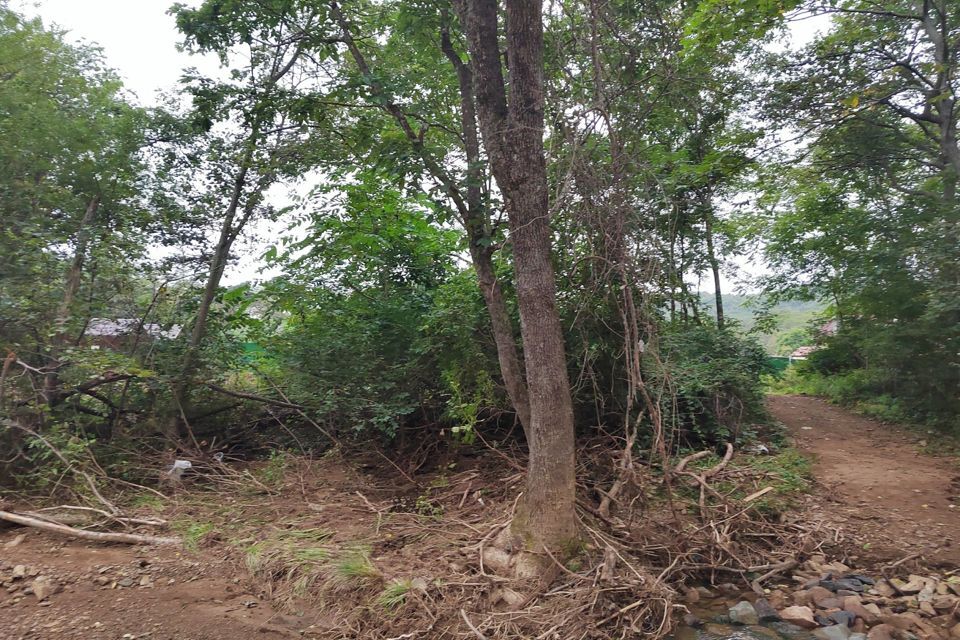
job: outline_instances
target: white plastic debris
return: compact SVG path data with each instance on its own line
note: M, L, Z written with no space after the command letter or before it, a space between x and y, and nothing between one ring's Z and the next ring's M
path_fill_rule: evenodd
M187 470L192 469L192 463L187 460L175 460L172 466L167 470L167 474L171 479L179 481Z

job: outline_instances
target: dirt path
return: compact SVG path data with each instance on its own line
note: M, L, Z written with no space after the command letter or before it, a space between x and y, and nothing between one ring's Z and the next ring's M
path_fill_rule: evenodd
M231 578L228 566L221 559L204 553L188 554L168 548L131 547L65 540L34 529L0 529L0 637L4 640L223 640L291 638L310 637L302 633L311 621L275 613L265 601L236 578ZM59 591L41 602L28 589L38 576L46 576L59 586ZM23 578L13 578L20 570L27 573ZM14 546L5 546L22 536L22 540Z
M800 396L773 396L769 403L774 416L786 425L798 448L814 457L814 472L820 487L810 505L810 517L839 528L843 535L853 538L865 555L876 560L895 560L919 551L930 565L960 566L960 467L955 459L935 457L921 453L922 437L901 428L876 422L853 414L817 398Z

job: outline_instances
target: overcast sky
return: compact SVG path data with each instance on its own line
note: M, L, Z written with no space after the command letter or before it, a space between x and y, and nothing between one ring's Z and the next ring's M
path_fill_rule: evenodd
M175 0L11 0L12 7L26 15L41 17L47 26L56 25L68 32L67 39L98 45L102 48L106 62L119 73L129 91L135 94L141 105L154 105L157 92L174 89L184 68L195 66L207 75L215 75L219 65L215 56L192 56L176 50L180 37L172 17L166 13ZM257 278L258 261L254 258L267 249L264 242L262 246L247 246L245 252L249 257L230 267L225 276L226 285ZM795 45L804 43L826 25L826 19L822 17L794 23L790 30ZM255 228L256 234L274 239L281 228L275 224L272 228ZM739 268L748 272L756 272L757 266L740 260ZM184 4L193 5L199 4L198 0L181 0ZM724 287L729 290L733 283L726 277ZM712 290L710 283L705 281L702 288Z

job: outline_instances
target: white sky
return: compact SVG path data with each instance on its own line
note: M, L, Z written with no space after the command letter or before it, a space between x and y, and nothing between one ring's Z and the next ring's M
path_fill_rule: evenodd
M180 40L173 17L166 13L175 0L12 0L10 7L28 16L40 16L47 26L57 25L68 32L67 39L98 45L102 48L106 62L119 73L128 88L145 107L154 104L157 92L172 90L177 84L183 69L192 66L209 75L216 75L219 65L215 56L192 56L177 50L177 44ZM275 274L258 275L259 263L257 259L270 243L263 241L244 244L240 249L246 256L229 268L224 277L224 284L228 285ZM791 31L792 46L802 45L828 24L824 16L792 23ZM256 236L275 239L282 225L258 226L252 230ZM738 270L755 275L761 267L744 259L736 261ZM728 272L722 285L729 292L735 288ZM703 289L712 290L710 279L702 283ZM181 0L184 4L197 5L199 0Z

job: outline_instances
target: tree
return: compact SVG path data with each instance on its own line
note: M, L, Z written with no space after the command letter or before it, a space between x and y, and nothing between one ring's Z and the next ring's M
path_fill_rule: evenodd
M490 164L508 212L530 406L529 453L526 491L510 529L513 549L523 552L514 557L514 571L519 575L540 574L549 564L540 552L544 548L563 552L579 536L575 507L575 455L573 407L567 371L563 334L556 305L554 272L552 264L546 165L543 143L544 115L544 62L542 8L540 2L509 0L505 1L506 45L511 59L505 79L499 43L499 12L497 0L466 0L456 5L468 39L479 123Z

